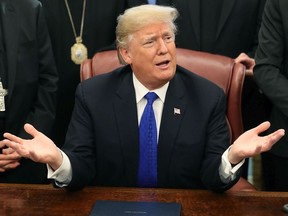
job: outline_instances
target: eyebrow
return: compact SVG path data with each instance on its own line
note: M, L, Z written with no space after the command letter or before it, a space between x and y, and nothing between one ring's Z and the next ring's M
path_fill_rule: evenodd
M145 34L143 37L144 41L146 39L152 39L158 37L158 34L152 33L148 33L150 34ZM170 35L168 36L173 36L173 32L171 31L166 31L162 33L161 36L165 35L164 36Z

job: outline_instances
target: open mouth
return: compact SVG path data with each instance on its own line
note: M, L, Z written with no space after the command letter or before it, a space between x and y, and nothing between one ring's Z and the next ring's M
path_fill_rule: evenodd
M168 65L170 61L168 60L164 61L161 62L156 64L158 66L163 67Z

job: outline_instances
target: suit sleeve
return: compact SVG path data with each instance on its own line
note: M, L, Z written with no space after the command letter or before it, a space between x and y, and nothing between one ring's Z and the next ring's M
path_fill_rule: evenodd
M70 190L77 190L91 184L96 172L95 167L95 161L96 159L94 143L94 133L92 120L91 115L85 101L85 95L82 83L80 83L77 88L75 98L75 104L71 120L68 129L65 143L62 149L67 155L71 163L72 171L72 179L67 188Z
M275 106L284 114L288 117L288 94L287 63L287 42L287 36L288 32L287 28L288 24L288 17L285 9L281 13L281 8L286 8L287 11L288 5L287 1L272 0L268 0L263 15L263 22L259 34L259 43L255 57L256 65L254 69L254 76L256 81L260 88Z
M225 116L226 106L226 98L223 92L222 94L219 94L219 98L216 107L211 115L209 123L207 129L207 142L206 147L205 154L201 171L201 177L203 182L208 189L213 191L220 192L226 191L230 188L239 180L240 176L240 169L235 175L236 178L234 180L227 183L221 181L220 173L219 169L221 162L221 156L229 146L229 133L227 121Z

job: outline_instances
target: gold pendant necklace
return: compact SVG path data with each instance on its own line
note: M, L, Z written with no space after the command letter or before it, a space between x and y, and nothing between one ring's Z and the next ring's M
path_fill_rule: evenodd
M84 21L86 6L86 0L83 0L83 8L82 12L81 25L80 34L78 37L76 33L75 27L68 2L67 0L64 0L66 5L67 11L69 16L73 31L76 43L71 47L71 57L72 61L76 64L80 64L85 60L87 59L88 53L86 46L82 43L82 37L83 31Z

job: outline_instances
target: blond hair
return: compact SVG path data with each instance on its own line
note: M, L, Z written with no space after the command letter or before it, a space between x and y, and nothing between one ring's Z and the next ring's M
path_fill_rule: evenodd
M132 37L132 34L144 27L150 24L157 23L165 23L169 24L175 35L177 31L177 27L174 21L175 21L178 16L178 12L176 8L166 6L152 5L148 4L134 7L125 10L124 14L119 15L117 19L118 23L116 29L116 38L117 50L121 47L126 48L127 44ZM119 57L120 62L123 63L120 55Z

